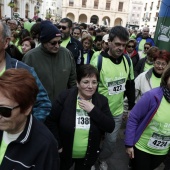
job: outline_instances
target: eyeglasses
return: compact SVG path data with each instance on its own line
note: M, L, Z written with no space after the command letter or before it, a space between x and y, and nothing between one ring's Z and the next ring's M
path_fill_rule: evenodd
M12 110L13 110L19 107L19 105L14 107L4 106L0 106L0 115L7 118L11 117Z
M145 50L148 50L150 48L148 47L144 47Z
M96 87L98 84L98 82L94 81L96 82L83 81L82 80L82 84L85 86L89 86L90 84L94 87Z
M160 65L163 69L164 68L168 65L166 63L162 63L158 61L155 61L155 64L160 67Z
M127 47L130 48L135 48L135 46L128 45Z
M60 29L62 28L62 30L65 30L69 27L65 26L58 25L57 28Z
M58 40L60 41L48 42L49 43L53 46L57 45L56 44L60 45L62 42L62 40Z

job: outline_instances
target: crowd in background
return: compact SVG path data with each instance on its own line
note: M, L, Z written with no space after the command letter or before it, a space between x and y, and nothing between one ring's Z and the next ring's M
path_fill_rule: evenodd
M26 21L7 18L1 21L4 33L0 33L8 40L3 49L5 51L2 55L7 65L7 57L12 68L18 68L19 61L19 67L27 69L35 77L39 90L39 98L45 98L44 102L47 106L37 106L43 109L48 108L47 115L41 114L35 114L35 109L32 114L41 121L43 121L58 142L58 150L56 158L60 157L60 170L68 170L75 162L75 170L94 170L99 168L99 170L107 170L112 168L107 165L107 161L114 152L115 145L118 134L124 115L127 115L126 119L128 119L125 137L125 143L126 151L130 158L129 167L133 170L153 170L161 164L165 159L165 170L170 169L167 155L170 149L170 131L165 126L170 124L170 119L164 117L168 117L168 111L170 108L170 76L169 72L170 54L168 51L159 49L155 44L149 33L149 28L145 27L140 31L127 29L121 26L117 26L110 28L104 26L73 23L69 18L63 18L57 23L53 23L49 20L43 20L39 18L35 21L30 20ZM1 75L6 72L7 66L0 66ZM38 98L34 100L38 103L44 103ZM157 129L156 124L165 128ZM144 159L148 161L143 165ZM33 109L36 106L32 104ZM3 157L0 159L2 163Z

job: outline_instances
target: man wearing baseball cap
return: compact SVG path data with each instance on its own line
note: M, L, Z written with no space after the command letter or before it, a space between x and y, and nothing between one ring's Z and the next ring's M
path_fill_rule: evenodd
M55 26L49 21L42 21L40 27L41 31L40 36L41 45L31 50L23 57L23 61L30 66L34 68L38 76L48 93L51 102L53 102L57 95L63 90L67 88L69 88L76 85L76 68L74 60L71 52L65 48L64 47L60 47L61 42L61 33L56 26Z

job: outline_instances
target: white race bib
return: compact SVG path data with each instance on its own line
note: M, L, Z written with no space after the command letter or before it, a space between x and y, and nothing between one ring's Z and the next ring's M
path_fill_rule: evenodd
M120 93L125 91L125 78L122 79L110 82L108 82L108 91L109 95L119 94Z
M160 134L153 133L153 134L148 143L148 146L155 149L161 150L169 148L170 142L170 136L158 135Z
M83 110L77 109L76 112L76 129L82 129L86 130L90 129L90 118L87 113L87 112Z

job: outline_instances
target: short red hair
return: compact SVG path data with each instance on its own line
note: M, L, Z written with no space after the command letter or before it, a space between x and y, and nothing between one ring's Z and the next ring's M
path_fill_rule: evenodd
M38 88L35 79L27 70L23 69L12 69L14 68L6 70L2 76L0 76L0 92L6 97L18 103L20 107L21 111L21 113L28 109L31 106L33 106L36 100L36 97L38 93Z
M156 61L158 59L164 59L167 63L168 64L170 60L170 53L168 51L164 50L160 50L154 54L153 60Z

